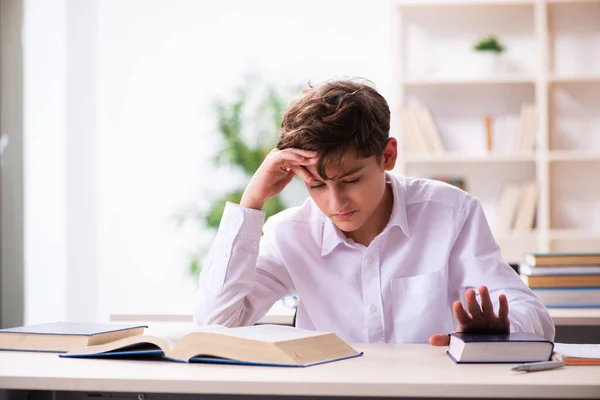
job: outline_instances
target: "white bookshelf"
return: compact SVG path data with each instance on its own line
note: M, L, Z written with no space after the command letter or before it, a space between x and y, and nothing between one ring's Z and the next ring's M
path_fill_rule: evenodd
M479 198L506 260L515 263L521 261L525 253L533 251L600 251L600 55L600 0L576 1L532 0L528 1L492 0L398 0L393 5L394 38L393 44L396 96L392 102L392 131L399 140L401 152L397 172L411 176L461 178L465 180L467 190ZM501 194L508 183L534 181L538 187L534 224L530 229L496 230ZM431 114L437 134L443 144L443 152L427 151L406 141L415 134L403 135L409 129L400 115L402 109L426 108ZM535 105L534 145L528 150L514 151L516 129L511 126L518 119L523 103ZM478 39L494 34L506 48L495 71L487 71L472 47ZM493 148L489 152L485 124L486 115L494 120Z

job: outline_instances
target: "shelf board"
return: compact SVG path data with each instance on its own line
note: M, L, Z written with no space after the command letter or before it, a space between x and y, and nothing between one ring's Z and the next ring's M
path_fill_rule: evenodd
M469 154L453 153L449 153L433 154L405 154L401 160L407 163L484 163L507 162L532 162L536 160L536 156L533 154L516 154L512 155L492 154L473 155Z
M600 4L598 0L546 0L547 4L552 5L564 5L568 6L575 5L598 4Z
M538 235L537 230L515 230L511 231L494 231L494 237L498 242L502 242L528 240L533 240L537 239Z
M596 239L600 240L600 231L593 231L577 229L551 229L550 232L550 240L575 240Z
M472 7L485 6L501 6L505 5L510 6L532 6L535 4L535 0L396 0L395 4L402 7L413 8L431 7L450 6L459 6L463 7L468 6Z
M499 85L503 84L508 85L531 85L535 84L534 78L524 77L494 77L486 78L484 77L480 78L459 77L455 78L434 78L428 79L426 78L422 79L410 78L403 81L402 84L407 87L428 86L460 85Z
M564 161L600 161L600 152L595 152L580 150L558 150L554 151L549 151L549 160L557 162Z
M557 84L580 83L600 83L600 75L583 75L581 76L563 76L565 77L558 76L550 77L549 81L552 83Z

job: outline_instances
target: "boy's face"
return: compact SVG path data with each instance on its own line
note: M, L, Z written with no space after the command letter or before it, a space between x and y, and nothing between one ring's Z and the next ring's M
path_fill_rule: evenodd
M324 181L317 173L316 165L305 167L312 177L305 183L311 197L323 213L327 215L339 229L345 232L354 232L370 223L377 223L376 213L385 193L385 171L393 169L397 156L397 142L395 138L390 138L380 161L374 156L367 158L358 158L354 151L344 154L342 163L332 162L326 167L326 175L332 179Z

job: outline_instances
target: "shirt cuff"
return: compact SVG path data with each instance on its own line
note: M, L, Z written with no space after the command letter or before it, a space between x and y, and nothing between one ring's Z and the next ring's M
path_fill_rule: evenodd
M260 240L264 223L266 213L264 211L247 208L245 208L231 202L227 202L221 219L220 228L218 229L232 229L238 232L238 235L251 240Z

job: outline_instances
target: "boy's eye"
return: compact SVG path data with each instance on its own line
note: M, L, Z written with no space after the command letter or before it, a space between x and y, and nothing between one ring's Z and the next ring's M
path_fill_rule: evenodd
M361 179L359 178L354 178L356 179L347 180L343 182L345 184L349 184L356 183Z
M324 184L316 184L314 185L310 185L310 188L313 189L318 189L324 187Z

